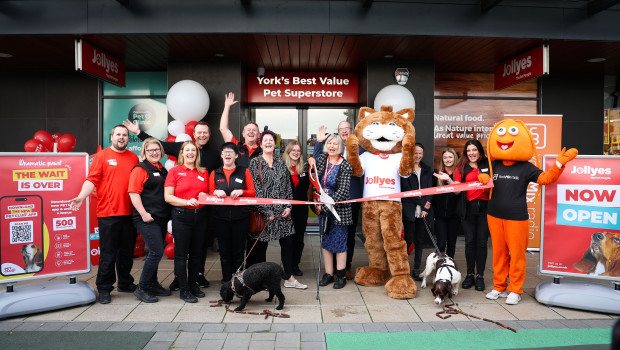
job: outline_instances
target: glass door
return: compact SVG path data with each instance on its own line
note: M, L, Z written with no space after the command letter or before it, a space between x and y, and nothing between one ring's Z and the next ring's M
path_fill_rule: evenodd
M259 132L268 129L274 132L278 135L275 152L276 156L280 156L284 151L286 146L290 140L297 140L299 133L299 113L297 109L291 108L280 109L272 108L254 109L254 120L259 126Z
M323 125L327 127L327 133L338 133L338 125L343 121L348 121L351 127L354 127L356 118L355 109L339 108L316 108L307 110L306 129L306 140L305 142L308 156L312 155L319 127Z

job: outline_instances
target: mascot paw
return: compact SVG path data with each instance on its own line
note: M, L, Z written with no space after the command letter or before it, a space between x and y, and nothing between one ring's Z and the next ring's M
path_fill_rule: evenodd
M478 181L485 185L489 182L490 178L490 176L488 174L482 173L478 175Z
M407 275L402 275L400 276L396 276L389 280L385 287L387 291L388 296L395 299L410 299L416 296L417 289L415 284L411 276Z
M556 159L556 160L564 166L567 163L575 158L578 154L578 150L574 148L572 148L568 150L565 149L567 148L563 148L560 153Z
M384 285L388 281L391 276L389 270L380 270L375 268L367 267L361 267L356 270L355 279L355 283L365 286L379 286Z
M350 134L346 141L346 145L347 149L350 149L357 150L359 146L359 141L355 134L352 134L351 136Z

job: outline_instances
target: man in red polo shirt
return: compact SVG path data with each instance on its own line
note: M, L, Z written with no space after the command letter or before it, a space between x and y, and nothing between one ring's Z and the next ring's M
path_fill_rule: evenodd
M250 159L262 154L262 150L258 144L258 139L259 135L258 126L255 122L251 121L244 126L242 134L245 143L241 144L234 136L229 128L229 114L231 106L237 103L234 99L234 93L230 92L225 97L225 105L220 122L220 131L225 142L231 142L237 145L239 153L236 162L237 166L248 168Z
M128 192L128 180L131 170L139 161L138 157L130 151L126 150L129 138L127 128L121 125L117 125L112 130L110 138L112 145L96 154L93 159L88 176L78 196L70 201L72 210L78 210L91 192L97 187L97 215L100 238L100 259L96 282L99 295L99 303L106 304L111 302L110 294L118 274L118 283L117 288L119 292L133 292L136 288L131 271L133 264L133 255L137 234L132 222L132 206Z

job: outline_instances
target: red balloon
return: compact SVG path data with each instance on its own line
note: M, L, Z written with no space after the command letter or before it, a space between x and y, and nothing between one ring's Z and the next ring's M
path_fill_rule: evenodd
M166 256L170 259L173 259L174 257L174 243L170 243L165 247L165 251L164 252Z
M61 136L62 138L62 134L60 133L55 133L53 134L52 135L53 140L54 138L54 142L58 142L60 138Z
M26 152L46 152L50 151L45 146L40 140L33 139L29 140L24 144L24 148Z
M53 149L53 146L54 140L51 134L48 132L44 130L38 130L34 135L33 139L38 140L48 149Z
M166 140L166 142L175 142L176 136L170 135L169 135Z
M194 128L197 123L197 121L189 121L185 126L185 133L191 136L192 138L193 141L194 139L194 135L193 137L194 132Z
M174 238L173 237L172 233L168 232L166 235L165 240L168 243L173 243Z
M59 152L68 152L72 150L75 147L76 141L75 137L71 134L65 134L60 137L60 138L58 142L58 146L57 148Z
M168 155L170 156L167 156L169 160L173 161L176 165L177 161L177 157L172 156Z

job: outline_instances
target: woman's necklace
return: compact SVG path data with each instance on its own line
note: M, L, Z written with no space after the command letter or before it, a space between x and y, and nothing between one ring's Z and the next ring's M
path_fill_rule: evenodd
M327 168L325 172L323 182L323 186L326 186L326 183L327 177L333 170L338 164L338 161L339 163L341 157L339 155L336 161L330 169L331 160L330 162L328 158L328 162L325 168Z

